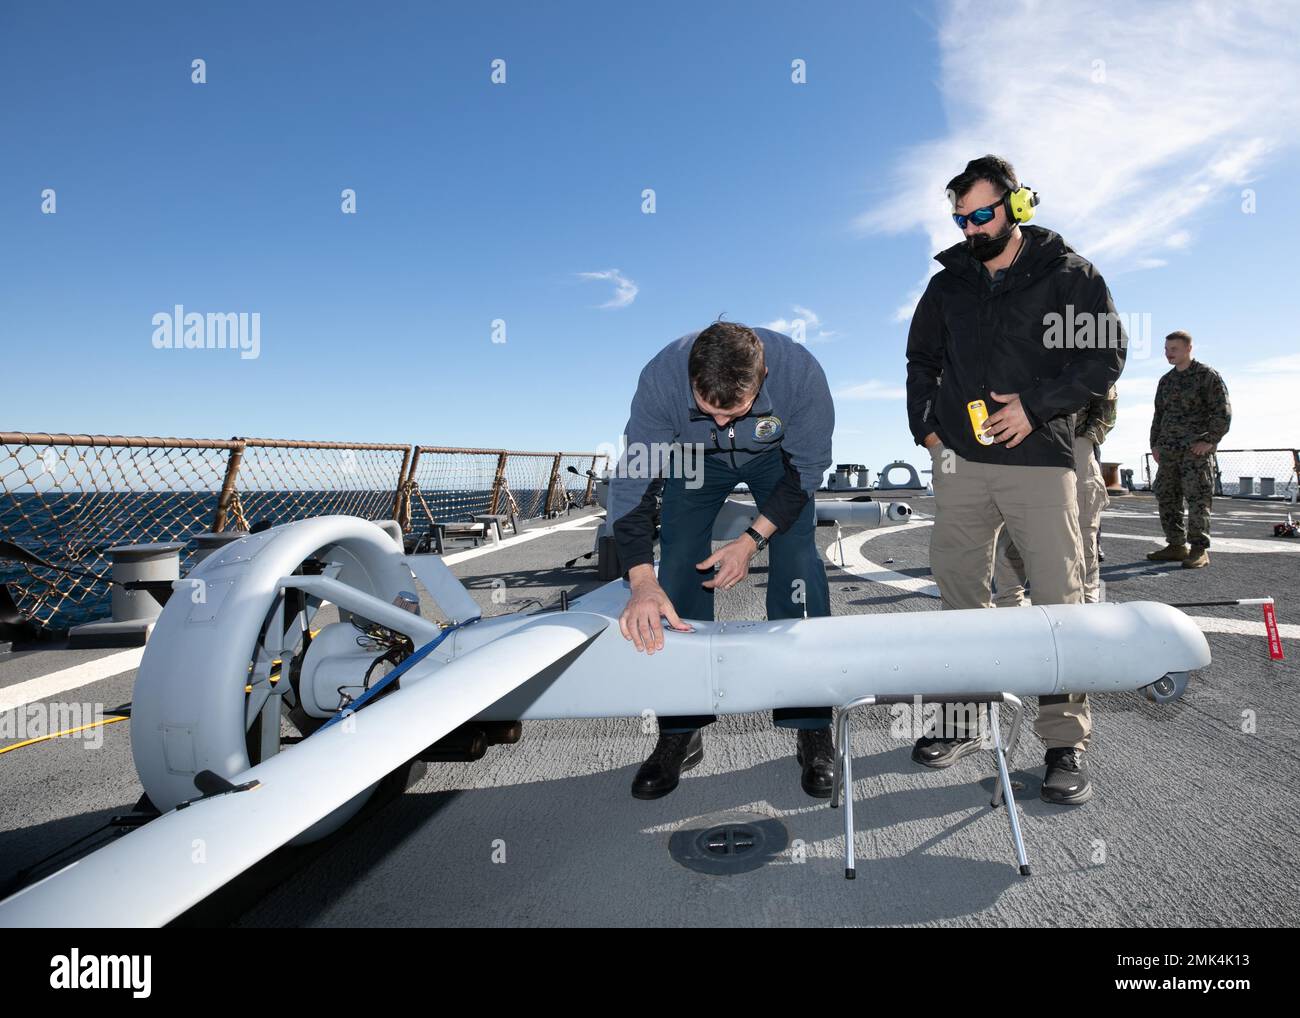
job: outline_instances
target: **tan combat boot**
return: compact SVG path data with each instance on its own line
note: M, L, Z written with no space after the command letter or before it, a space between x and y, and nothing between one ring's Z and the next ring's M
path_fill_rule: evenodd
M1148 554L1146 558L1152 561L1183 561L1187 559L1188 555L1188 548L1184 545L1174 545L1170 544L1159 550Z
M1191 550L1190 554L1182 561L1182 568L1189 569L1201 568L1207 566L1209 562L1208 550L1202 547L1198 547Z

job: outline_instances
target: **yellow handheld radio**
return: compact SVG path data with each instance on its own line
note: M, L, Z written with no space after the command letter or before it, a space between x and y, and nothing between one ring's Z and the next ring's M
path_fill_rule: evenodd
M971 400L966 406L976 440L985 445L995 444L995 439L983 431L983 425L989 416L984 399Z

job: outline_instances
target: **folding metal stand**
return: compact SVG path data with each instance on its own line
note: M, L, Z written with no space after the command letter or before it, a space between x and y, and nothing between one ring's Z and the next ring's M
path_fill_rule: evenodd
M853 712L859 708L883 705L926 703L981 703L990 705L990 721L993 739L992 751L997 765L998 779L990 806L995 809L1005 801L1020 874L1028 877L1030 873L1009 775L1008 762L1018 744L1023 714L1023 703L1012 693L998 692L994 693L960 693L917 696L899 695L868 695L853 700L841 706L837 723L836 754L831 806L837 808L843 795L845 824L845 879L855 879L854 824L852 785L851 722ZM1004 746L1001 736L998 706L1004 702L1014 710L1014 717L1009 742Z

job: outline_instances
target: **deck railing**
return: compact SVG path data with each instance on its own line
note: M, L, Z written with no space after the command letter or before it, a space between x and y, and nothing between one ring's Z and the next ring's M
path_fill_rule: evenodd
M381 443L322 442L251 438L225 440L0 432L0 536L59 569L0 557L0 575L21 615L43 629L59 629L108 614L109 586L92 578L109 573L108 548L118 544L188 541L198 533L249 528L336 513L397 520L405 532L425 533L433 522L454 522L481 513L513 512L522 520L540 518L571 505L586 506L593 502L592 484L585 471L603 469L604 455L597 453L537 452ZM185 570L194 551L187 548L181 559Z
M1300 490L1300 450L1293 448L1276 448L1272 449L1220 449L1215 452L1215 495L1233 497L1275 498L1295 501ZM1143 478L1147 489L1151 487L1157 469L1151 456L1149 452L1143 456Z

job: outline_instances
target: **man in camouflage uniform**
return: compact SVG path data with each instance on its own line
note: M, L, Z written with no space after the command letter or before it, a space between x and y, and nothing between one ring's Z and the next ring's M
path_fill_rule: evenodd
M1168 545L1146 557L1154 561L1181 561L1183 568L1201 568L1208 564L1210 510L1214 485L1214 450L1230 428L1231 409L1226 386L1218 372L1192 358L1192 337L1182 330L1167 335L1165 346L1166 359L1175 367L1159 379L1150 436L1151 454L1159 466L1153 486L1158 502L1161 525ZM1188 507L1184 524L1183 501Z
M1098 540L1102 511L1110 504L1096 452L1116 423L1117 415L1117 391L1112 383L1104 397L1094 397L1075 414L1073 453L1084 572L1083 603L1097 603L1100 599ZM995 607L1021 606L1025 599L1026 574L1023 561L1004 526L996 546L994 562Z

